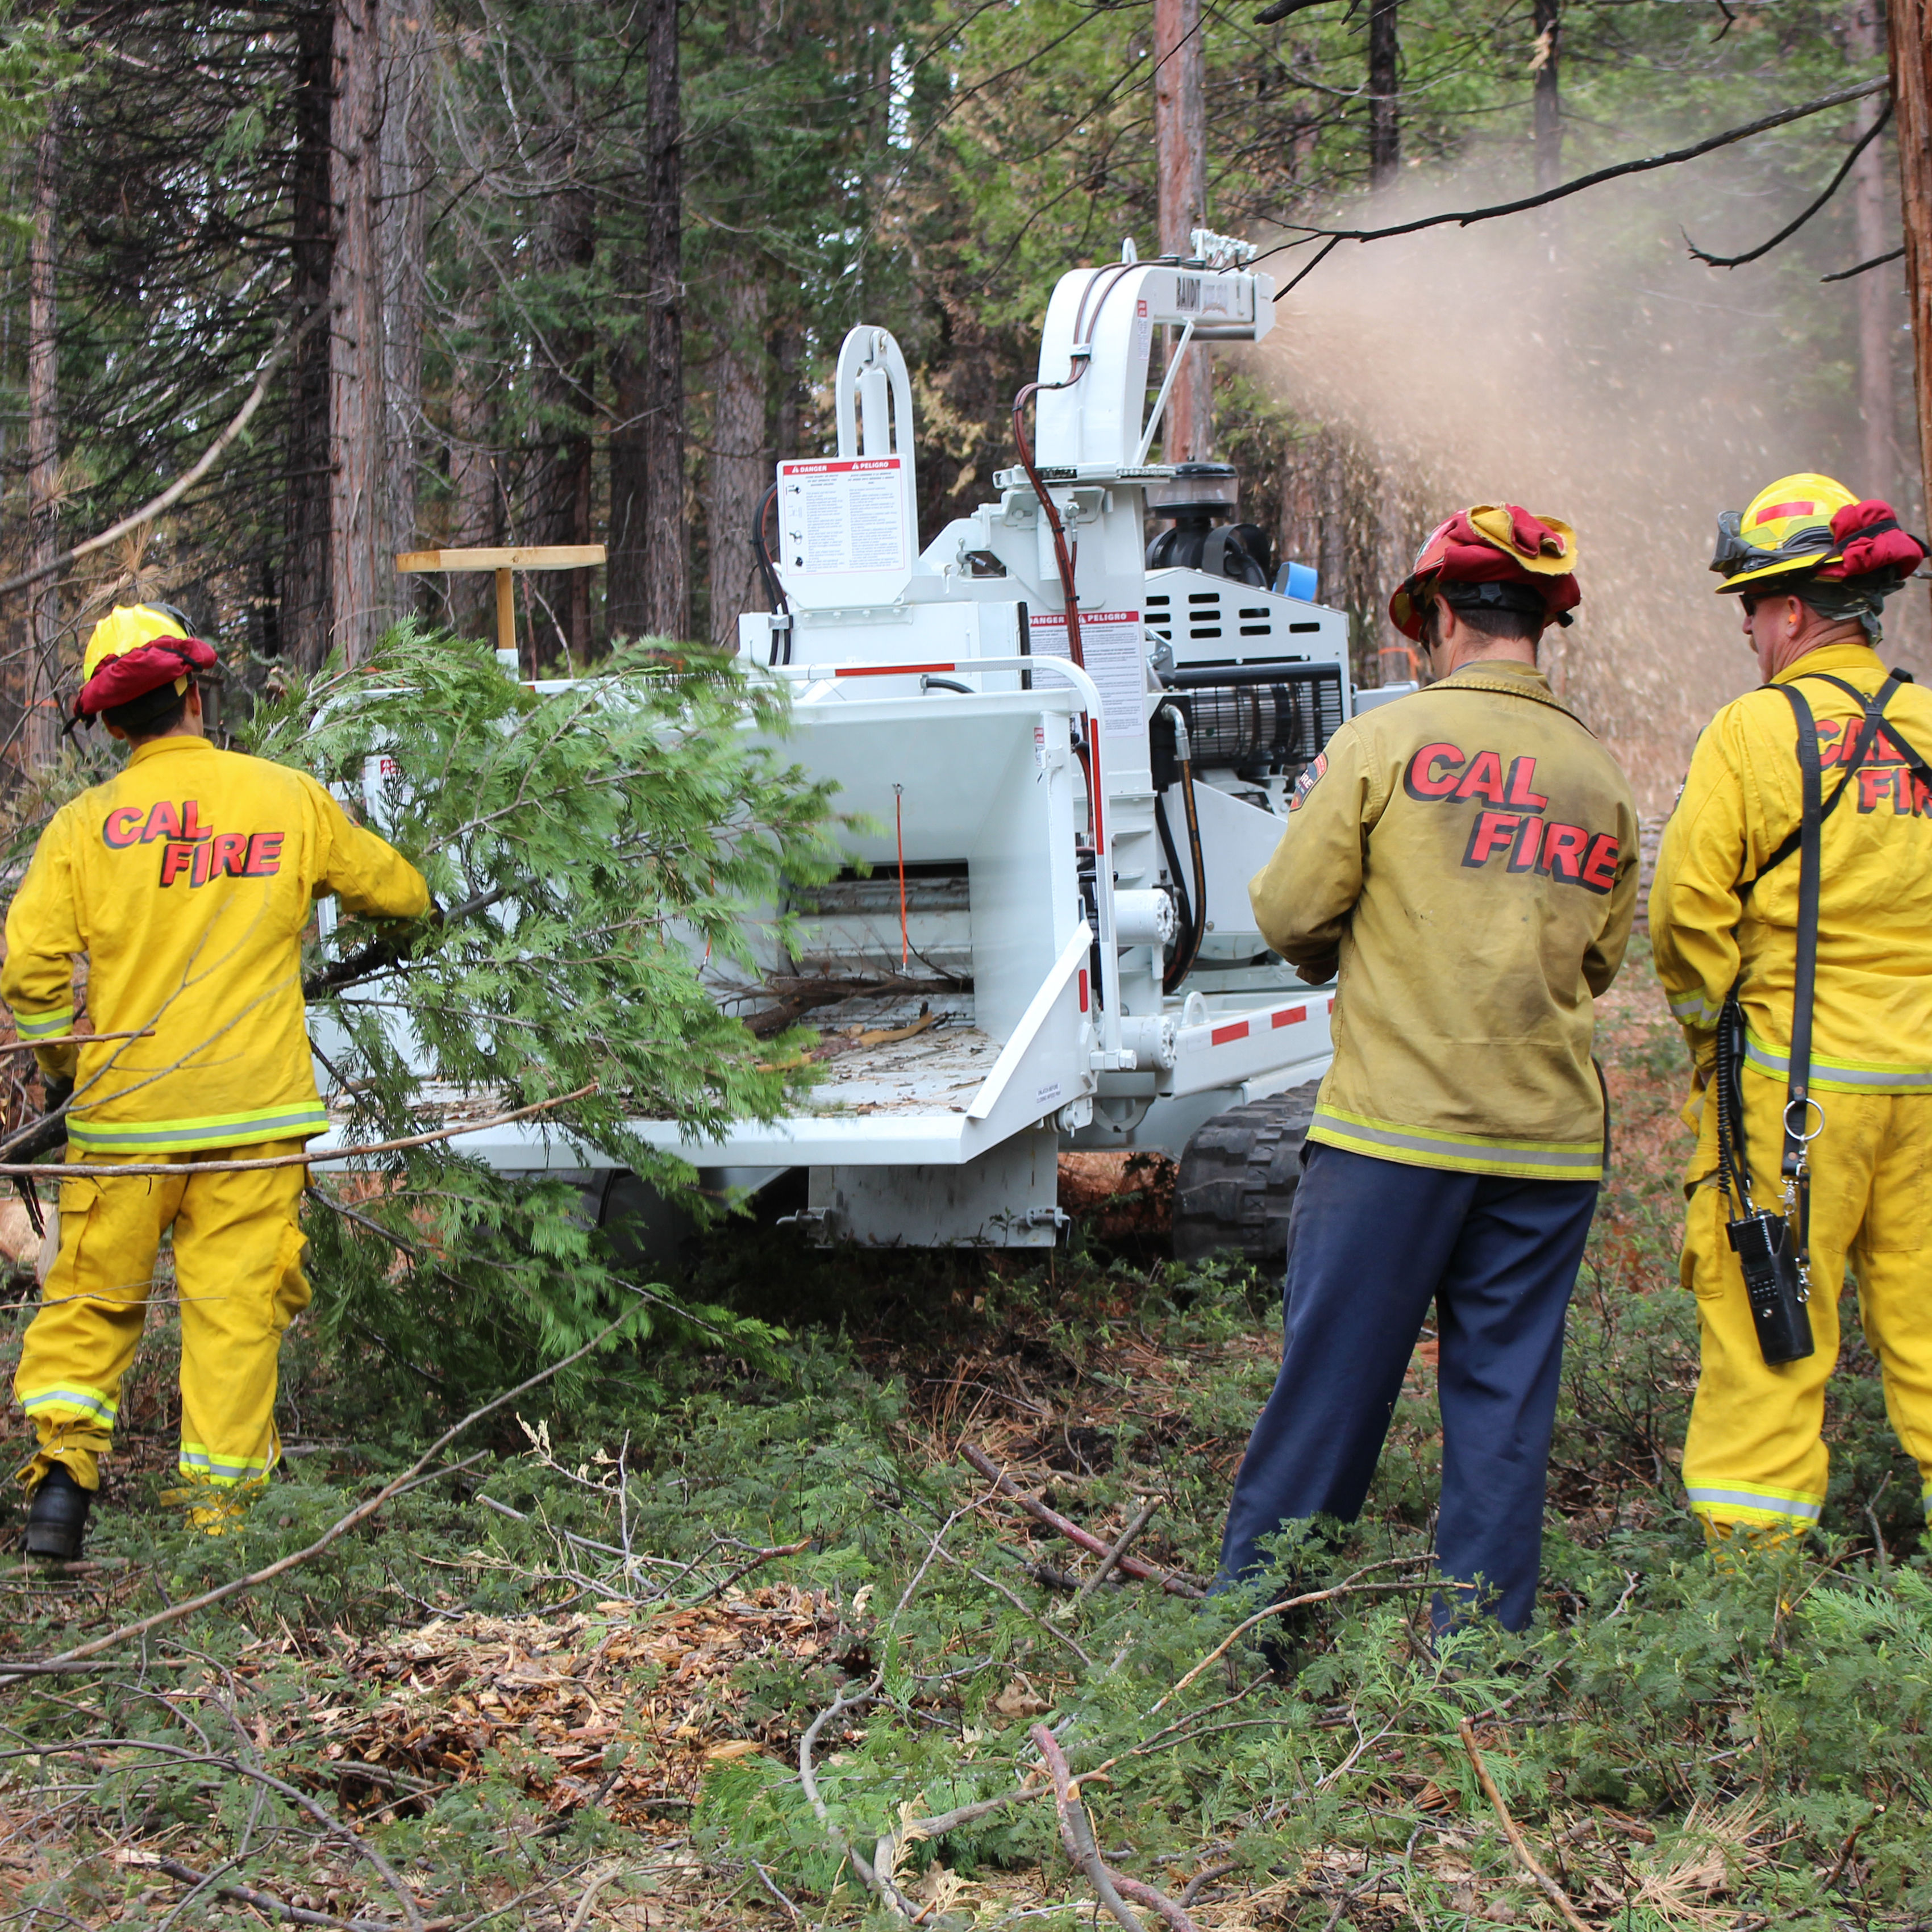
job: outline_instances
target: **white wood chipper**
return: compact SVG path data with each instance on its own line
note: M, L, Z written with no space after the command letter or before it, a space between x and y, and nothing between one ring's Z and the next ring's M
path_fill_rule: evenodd
M1177 1157L1176 1252L1280 1255L1313 1086L1328 1064L1332 988L1301 984L1256 930L1246 886L1274 850L1294 781L1356 706L1398 694L1352 688L1346 616L1312 602L1313 572L1272 564L1263 532L1236 521L1236 478L1226 466L1149 462L1179 357L1268 332L1274 287L1243 244L1198 230L1192 260L1114 262L1063 276L1048 308L1038 372L1014 410L1018 464L994 477L998 497L919 544L910 384L900 348L884 328L853 328L836 368L836 454L779 464L758 532L775 608L740 618L740 652L756 674L794 686L795 728L784 754L838 787L838 806L877 829L850 837L848 869L795 906L811 937L798 952L760 961L770 974L820 988L812 1022L853 1040L797 1113L698 1142L674 1121L638 1123L639 1132L741 1196L803 1170L809 1183L792 1222L818 1240L868 1245L1046 1246L1057 1238L1060 1150L1161 1149ZM506 1172L574 1169L585 1156L531 1125L467 1136L460 1145ZM656 1209L640 1182L591 1166L580 1173L604 1216L650 1221ZM1160 330L1177 347L1150 404L1150 358Z

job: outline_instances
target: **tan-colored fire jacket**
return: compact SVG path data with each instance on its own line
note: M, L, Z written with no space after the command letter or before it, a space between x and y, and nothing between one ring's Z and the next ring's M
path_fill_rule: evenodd
M1637 819L1629 786L1613 760L1532 667L1490 659L1349 722L1298 784L1278 850L1250 888L1259 928L1271 946L1299 967L1319 973L1339 962L1334 1064L1321 1088L1311 1138L1393 1162L1483 1174L1570 1180L1600 1177L1606 1101L1592 1058L1594 997L1606 989L1622 963L1638 886Z

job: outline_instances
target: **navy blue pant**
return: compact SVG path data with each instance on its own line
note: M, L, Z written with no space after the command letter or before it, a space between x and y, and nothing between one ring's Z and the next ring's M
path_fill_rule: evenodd
M1436 1305L1444 1458L1436 1552L1445 1578L1480 1586L1480 1606L1511 1630L1526 1626L1534 1610L1547 1461L1558 1389L1564 1320L1594 1207L1597 1184L1478 1176L1396 1163L1311 1143L1293 1209L1282 1368L1239 1470L1224 1535L1220 1576L1232 1580L1265 1561L1256 1546L1288 1522L1322 1514L1352 1521L1364 1502L1417 1337L1432 1301Z

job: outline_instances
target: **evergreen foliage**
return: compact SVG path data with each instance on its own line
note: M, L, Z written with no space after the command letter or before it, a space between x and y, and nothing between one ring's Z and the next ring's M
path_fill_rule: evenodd
M324 1176L308 1218L326 1330L355 1355L374 1343L370 1394L464 1400L583 1346L632 1294L572 1169L615 1164L682 1196L694 1177L629 1124L640 1118L672 1121L703 1137L741 1118L770 1118L794 1102L808 1072L786 1040L761 1043L712 998L721 976L757 984L752 946L784 944L785 892L836 869L828 796L784 762L784 693L708 655L624 646L596 676L535 692L506 676L488 648L406 626L388 634L374 662L348 670L338 663L255 715L248 745L331 783L424 872L440 908L483 907L402 939L406 957L324 992L310 1018L350 1144L406 1137L440 1123L452 1100L476 1116L591 1090L531 1122L529 1180L498 1178L452 1142L402 1151L369 1175ZM347 921L327 950L350 961L386 935ZM760 1330L713 1312L701 1318L750 1345ZM662 1300L640 1305L628 1334L646 1334Z

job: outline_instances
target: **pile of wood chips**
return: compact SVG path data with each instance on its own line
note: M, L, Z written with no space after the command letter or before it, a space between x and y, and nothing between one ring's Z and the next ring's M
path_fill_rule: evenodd
M594 1802L610 1817L640 1831L667 1836L685 1829L706 1766L783 1744L748 1729L730 1679L741 1664L766 1658L808 1664L836 1647L839 1615L824 1594L781 1584L672 1612L641 1615L629 1603L607 1602L591 1613L496 1619L471 1614L345 1649L340 1661L351 1680L380 1690L374 1705L336 1689L318 1692L287 1712L296 1741L314 1751L316 1784L334 1786L350 1810L416 1810L440 1787L476 1780L490 1766L510 1772L554 1818Z

